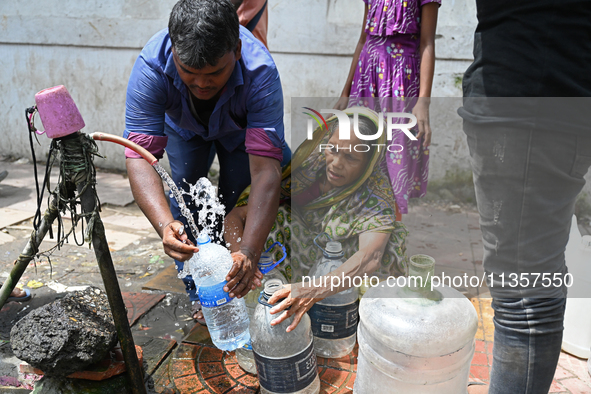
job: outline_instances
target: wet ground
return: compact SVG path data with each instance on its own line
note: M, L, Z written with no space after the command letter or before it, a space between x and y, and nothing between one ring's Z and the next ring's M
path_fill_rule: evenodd
M128 306L132 310L143 311L145 297L137 297L137 293L164 295L163 299L139 318L131 327L137 342L145 345L152 352L147 367L150 392L256 392L258 385L256 378L240 370L232 353L224 354L212 347L205 328L195 325L190 316L190 304L181 283L170 270L173 261L163 253L160 239L133 201L127 179L119 174L99 172L97 178L99 198L103 204L102 217L121 291L136 294ZM437 259L436 273L444 272L448 275L482 275L482 246L477 213L473 206L452 205L444 202L416 203L404 220L411 233L408 242L408 254L426 253ZM78 286L93 285L104 288L93 251L86 245L78 247L72 237L67 245L30 265L18 284L31 290L34 298L24 303L9 302L0 313L0 378L24 379L17 371L21 361L13 357L9 344L9 330L16 321L35 308L49 302ZM25 161L9 161L0 159L0 171L9 170L9 176L0 183L0 282L7 276L13 261L23 249L33 229L32 219L36 210L33 166ZM487 288L457 288L472 300L481 318L476 352L471 375L486 381L490 370L493 338L490 304ZM551 393L591 393L591 379L584 369L585 362L563 352ZM356 369L356 358L354 354L344 360L319 360L323 392L350 392ZM39 250L49 250L56 243L47 237ZM591 227L580 224L581 234L591 234Z

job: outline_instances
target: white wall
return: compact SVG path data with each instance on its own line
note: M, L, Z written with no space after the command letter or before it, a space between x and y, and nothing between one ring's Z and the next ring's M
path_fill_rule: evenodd
M124 128L124 106L127 81L134 62L142 47L153 34L167 25L169 12L176 0L151 1L137 0L106 0L100 1L78 0L0 0L0 84L0 156L30 157L24 114L24 108L34 104L34 94L42 89L61 84L66 86L75 100L86 123L85 133L99 131L121 135ZM289 139L291 97L335 97L340 94L361 29L364 3L360 0L269 0L269 26L268 43L281 75L286 103L286 131ZM461 76L472 59L472 37L476 23L475 0L444 0L439 12L436 42L436 62L433 97L461 97ZM433 110L433 143L431 155L431 178L440 178L449 167L469 168L467 147L459 119L449 109L443 116L439 106ZM108 159L95 161L98 166L121 170L125 168L122 148L113 144L99 142L101 151ZM43 136L38 138L42 145L36 149L39 157L48 151L48 140ZM461 101L453 100L455 106Z
M154 33L167 25L168 15L175 0L154 1L132 0L75 1L71 0L13 0L0 2L0 67L3 71L0 75L0 155L8 155L16 157L31 157L24 114L25 108L33 105L35 93L45 88L57 85L65 85L75 101L86 123L85 132L89 133L99 131L121 135L124 128L124 110L126 86L131 69L142 47ZM99 143L101 153L107 156L106 160L96 159L97 166L124 170L123 148L110 143ZM41 147L36 146L37 157L46 155L50 143L45 136L40 136Z

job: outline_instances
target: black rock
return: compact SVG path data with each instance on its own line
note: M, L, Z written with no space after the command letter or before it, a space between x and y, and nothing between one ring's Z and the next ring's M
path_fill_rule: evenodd
M13 326L11 333L11 346L16 357L43 371L46 376L66 376L103 359L107 353L118 341L117 335L106 294L101 290L95 287L90 287L83 291L69 293L64 297L31 312Z

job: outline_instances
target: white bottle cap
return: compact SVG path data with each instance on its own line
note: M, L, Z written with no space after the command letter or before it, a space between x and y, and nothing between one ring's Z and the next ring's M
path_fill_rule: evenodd
M267 296L271 296L272 295L278 290L282 289L283 287L283 282L279 279L275 278L267 280L264 287L264 292Z
M203 231L198 235L197 241L198 245L201 245L209 243L211 241L209 236L207 232Z
M332 254L337 254L342 252L342 246L340 242L334 241L328 241L326 245L326 252Z

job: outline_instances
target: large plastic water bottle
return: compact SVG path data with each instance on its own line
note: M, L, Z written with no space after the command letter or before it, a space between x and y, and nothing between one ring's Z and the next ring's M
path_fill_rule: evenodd
M415 286L413 282L405 287L389 287L383 281L376 287L370 288L362 298L359 311L360 319L357 336L359 345L358 366L354 389L355 394L371 394L386 391L393 394L466 394L471 362L475 348L474 338L478 322L477 314L471 302L455 289L448 287L437 287L434 291L430 291L434 268L434 259L423 254L411 257L409 276L423 278L423 286Z
M214 345L220 349L229 351L234 350L246 344L250 339L248 327L249 320L245 305L244 299L231 298L223 289L227 282L225 278L232 266L233 261L229 252L225 247L212 243L209 237L205 232L201 232L197 240L199 252L194 255L189 262L189 269L197 287L204 317Z
M275 319L278 315L271 315L269 311L274 306L267 303L272 294L284 286L279 279L271 279L266 282L253 318L250 325L250 329L261 394L274 394L278 393L291 394L310 394L319 393L320 385L317 368L317 361L313 346L313 336L311 330L309 317L305 314L297 327L287 334L286 329L293 321L293 316L275 326L271 326L271 321Z
M265 283L270 279L278 279L282 281L282 283L286 284L287 280L283 274L278 269L274 269L286 258L286 251L284 246L280 242L276 242L262 254L261 255L258 264L259 269L263 275L261 282L261 286L249 292L245 297L245 302L249 318L253 317L255 309L259 304L258 299L260 295L261 291L263 291ZM283 250L283 257L276 262L273 259L272 249L278 244Z
M314 337L314 345L315 351L318 356L329 358L340 358L350 353L355 347L358 318L359 294L357 287L353 287L315 303L308 313L310 317L312 330ZM344 254L340 242L330 241L323 250L323 256L310 270L310 277L321 278L338 268L344 263Z
M260 286L254 290L252 290L245 296L245 302L249 318L252 320L258 302L258 298L263 290L266 282L271 279L278 279L286 285L287 281L284 275L275 267L284 260L286 256L285 247L277 242L261 254L258 264L259 269L263 275ZM257 374L254 356L250 342L236 350L236 356L238 363L242 369L253 374ZM271 251L276 244L281 246L283 250L283 257L275 263Z

